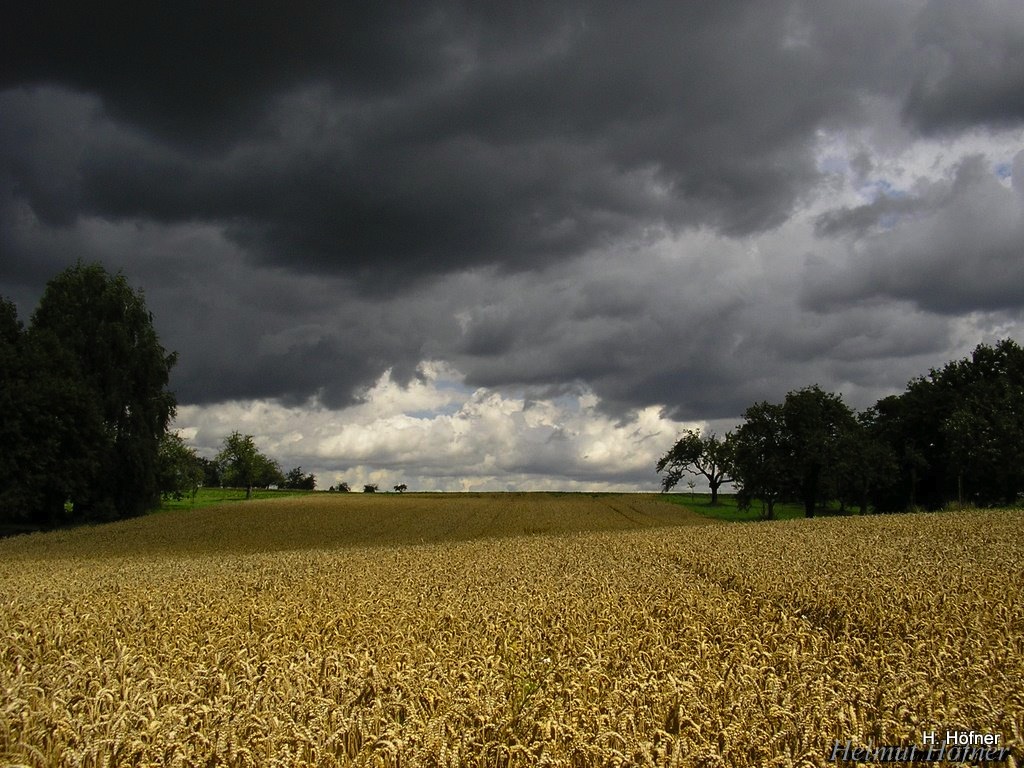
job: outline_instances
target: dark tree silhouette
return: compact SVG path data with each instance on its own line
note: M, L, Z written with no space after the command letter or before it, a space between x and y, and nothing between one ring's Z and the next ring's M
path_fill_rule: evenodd
M816 384L787 394L782 411L791 472L790 477L794 481L796 494L803 502L806 517L813 517L817 504L825 499L837 497L843 465L844 454L858 425L853 412L842 400L841 396L823 391Z
M0 433L6 454L24 471L0 480L0 509L33 526L134 516L160 504L159 460L160 444L177 402L167 387L175 357L161 346L141 293L132 289L123 275L109 275L101 265L77 263L50 280L26 330L22 330L9 301L0 308L0 358L14 358L0 377L0 405L5 408L6 431Z
M747 509L758 499L762 506L761 516L765 519L774 519L776 504L783 498L788 482L788 452L782 406L765 402L760 402L748 408L744 414L744 422L737 429L734 440L734 478L739 485L738 500L740 508Z
M707 479L711 492L711 504L716 505L718 501L718 491L722 484L731 482L733 449L731 435L726 435L724 440L718 439L714 433L703 438L699 430L687 430L672 448L659 461L656 466L656 471L666 473L662 480L662 489L664 493L677 485L685 473L702 476Z

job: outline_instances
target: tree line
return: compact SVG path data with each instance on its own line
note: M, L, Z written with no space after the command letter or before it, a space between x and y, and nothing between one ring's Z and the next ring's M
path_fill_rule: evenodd
M201 457L179 436L173 433L166 434L161 445L163 474L162 481L162 493L165 498L181 499L188 495L195 496L200 487L219 487L242 488L246 490L246 499L251 498L254 489L274 487L301 490L315 490L316 475L303 473L301 465L284 474L279 463L257 450L253 435L243 434L236 430L223 439L221 449L213 460Z
M19 318L14 303L0 296L0 488L0 525L5 530L28 530L133 517L157 507L165 496L181 497L204 484L251 488L269 485L312 489L317 481L297 467L285 475L277 464L256 450L252 436L232 433L215 459L202 459L177 435L167 431L178 402L168 387L170 372L178 356L162 347L141 291L134 291L122 274L110 275L101 265L77 263L50 280L26 327Z
M27 326L23 325L12 302L0 297L0 488L0 523L5 530L42 528L136 516L158 506L163 497L193 493L202 485L252 488L271 486L314 489L316 478L297 467L287 473L256 449L252 436L233 431L215 459L199 458L180 436L167 431L178 404L167 383L177 356L161 345L141 292L133 290L123 275L109 275L101 265L79 263L50 280ZM808 517L825 504L881 511L942 507L947 504L1004 505L1018 503L1024 490L1024 349L1007 338L992 346L979 345L970 356L910 381L903 393L884 398L861 413L815 385L788 393L782 403L758 402L744 411L742 424L723 438L688 430L656 465L666 492L688 474L708 479L714 504L722 484L735 483L741 505L761 504L762 516L771 518L780 500L800 500Z
M807 517L831 502L843 509L882 512L940 508L950 504L988 506L1017 504L1024 491L1024 350L1010 338L991 345L980 344L969 358L951 362L909 382L904 392L884 398L860 413L853 410L838 396L815 385L789 392L782 403L757 402L744 412L742 424L723 438L689 429L657 463L663 491L671 490L685 475L705 477L715 504L722 484L734 483L741 508L758 504L763 518L772 519L780 501L800 501Z

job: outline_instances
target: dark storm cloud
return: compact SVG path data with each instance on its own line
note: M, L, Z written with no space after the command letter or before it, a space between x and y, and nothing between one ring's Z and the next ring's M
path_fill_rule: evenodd
M6 9L3 30L0 87L57 83L78 91L100 94L109 113L173 143L210 148L232 143L263 115L268 97L298 83L326 79L356 94L410 88L442 67L447 33L443 20L428 4L347 4L300 0L286 4L219 1L77 3L60 0L43 0Z
M537 398L592 388L610 414L659 403L677 417L726 419L753 402L814 381L855 393L863 401L943 360L955 312L1020 308L1020 199L977 161L964 162L955 178L914 180L905 191L832 206L801 232L792 224L831 184L816 154L823 136L876 128L911 143L920 135L1021 125L1023 25L1019 3L767 0L706 3L369 4L357 9L333 2L264 3L26 3L5 12L0 44L0 292L17 295L25 312L48 278L80 256L120 268L145 291L167 347L182 352L174 383L183 402L210 403L247 396L348 405L385 371L408 383L423 359L449 360L473 387L523 388ZM874 147L862 146L844 161L859 185L878 171ZM664 241L678 251L662 262Z
M171 383L182 403L213 403L240 397L277 399L287 405L296 405L315 397L326 407L339 408L358 402L361 390L390 369L393 379L404 385L416 375L416 367L424 357L424 337L443 334L452 321L431 296L405 297L400 308L361 296L344 282L308 276L248 270L230 247L223 247L221 259L211 264L195 263L176 289L146 292L166 347L183 350Z
M467 385L487 388L521 386L540 399L573 392L572 384L589 386L599 397L601 411L620 419L639 406L662 404L668 417L686 420L720 420L729 429L745 408L758 400L780 401L787 391L816 382L827 388L844 391L859 408L869 405L935 362L949 345L949 327L926 313L885 306L839 308L832 316L804 310L792 299L800 290L800 274L787 263L799 264L803 259L785 252L788 242L783 238L761 255L764 269L751 265L745 249L719 241L680 244L678 259L624 265L613 256L593 257L578 269L547 272L541 281L522 276L492 283L487 278L465 279L449 287L454 305L464 296L474 296L473 304L461 314L461 336L444 353L466 377Z
M938 0L928 4L917 21L915 42L917 51L916 73L904 105L904 116L923 132L936 132L962 128L980 123L989 125L1016 124L1024 119L1024 6L1016 0L980 0L976 2L961 2L957 0Z
M3 83L9 87L50 86L78 105L75 134L64 139L77 161L64 164L64 186L54 191L43 166L31 160L12 169L16 184L42 219L59 224L80 213L105 217L222 223L234 240L263 262L358 277L435 274L480 263L525 269L635 235L645 227L705 224L728 233L751 233L782 222L816 175L809 143L819 123L856 110L857 90L877 75L856 62L859 46L795 4L727 2L696 6L677 3L531 6L499 14L450 4L418 4L353 13L335 4L306 3L283 10L233 4L115 4L96 14L78 4L26 4L7 24ZM31 132L44 133L56 106L29 106L40 111ZM882 34L884 17L900 15L879 5L871 34Z

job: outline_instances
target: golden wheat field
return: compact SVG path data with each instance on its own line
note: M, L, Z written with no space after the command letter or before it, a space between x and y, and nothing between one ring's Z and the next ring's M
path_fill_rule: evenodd
M35 766L825 766L836 742L891 744L918 742L926 730L954 727L1001 735L1003 746L1024 747L1024 518L1021 511L988 511L744 524L712 523L655 497L525 494L372 496L327 494L155 515L134 521L0 541L0 764Z

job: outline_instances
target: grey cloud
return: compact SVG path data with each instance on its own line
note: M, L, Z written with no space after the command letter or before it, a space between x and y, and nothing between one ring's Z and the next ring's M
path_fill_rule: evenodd
M444 324L444 315L436 316L407 296L401 309L362 299L347 286L333 281L301 279L295 288L304 294L301 301L282 296L280 280L273 275L260 275L238 290L238 299L229 305L224 302L217 280L167 307L164 316L173 318L164 337L168 346L180 342L186 349L171 381L183 402L208 403L241 397L278 399L286 404L299 404L315 397L327 407L338 408L358 402L361 389L390 369L395 380L406 384L415 374L416 367L423 358L423 335ZM203 328L182 329L181 313L202 319ZM163 300L154 302L154 313L162 309ZM222 279L225 273L211 272Z
M382 3L356 8L331 2L304 0L284 6L269 4L242 5L226 1L178 3L172 6L150 0L136 3L107 3L99 6L56 0L44 0L10 9L0 39L0 87L59 82L79 91L100 94L110 115L141 126L147 132L179 145L217 148L231 143L263 114L268 95L304 82L327 79L357 94L369 91L391 92L413 86L445 65L443 52L449 31L428 4L411 6Z
M602 411L621 417L640 406L663 405L668 416L678 419L733 419L752 403L764 399L780 400L787 391L813 382L849 393L859 408L869 404L940 359L950 342L949 324L926 313L886 306L838 308L828 316L803 308L794 299L800 279L787 269L764 273L742 270L746 253L723 245L705 247L682 262L636 261L627 272L604 257L584 261L577 270L547 274L526 292L517 278L470 281L453 290L453 295L471 294L487 305L485 311L466 311L464 333L443 355L465 373L468 386L524 388L538 398L561 394L571 382L588 385L600 397ZM467 343L484 337L501 339L491 355ZM763 255L766 264L782 256L774 251Z
M1021 151L1017 152L1013 159L1012 166L1012 175L1011 180L1013 188L1020 197L1024 198L1024 148Z
M1014 0L990 0L974 3L965 3L954 0L932 0L921 13L916 25L917 71L904 101L904 117L922 132L929 133L959 129L980 123L990 125L1019 124L1024 118L1024 6Z
M53 222L80 213L103 217L217 223L262 263L364 279L439 274L484 263L522 270L635 236L646 227L706 225L737 235L779 225L817 175L809 149L818 124L856 111L857 90L877 75L854 62L864 55L821 14L805 12L807 31L799 45L788 45L787 2L756 3L551 6L500 15L443 4L419 4L412 13L381 11L352 14L326 3L307 3L282 15L270 9L237 10L222 3L167 13L160 4L143 4L122 18L115 12L93 18L70 6L57 31L44 20L63 6L22 8L11 27L5 83L10 87L47 83L97 97L104 118L77 136L77 161L63 163L70 187L53 201L40 166L13 169L27 200ZM884 34L885 6L876 7L871 34Z
M96 98L72 94L54 88L42 88L29 91L0 91L0 176L9 196L4 202L7 209L17 204L30 206L32 214L48 224L62 226L73 223L81 212L81 193L78 169L86 146L100 116L100 108Z
M453 3L379 4L359 11L323 1L277 7L210 3L108 5L101 9L48 0L18 6L0 32L0 293L16 293L27 310L47 279L76 258L99 259L144 287L166 345L183 353L173 381L183 403L258 397L347 405L385 371L408 383L424 358L449 360L475 385L543 397L591 387L610 413L661 403L676 417L729 419L752 402L815 381L866 397L944 359L956 312L1020 308L1020 199L978 164L966 163L955 180L923 182L906 194L826 212L816 220L817 242L793 224L826 189L814 157L821 131L859 130L888 108L916 132L976 130L1020 122L1020 12L1012 2L978 4L968 19L955 3L835 2L587 3L468 6ZM872 156L865 148L849 162L860 181L871 172ZM658 248L675 241L684 252L661 262Z
M815 231L820 237L827 238L845 234L860 235L879 227L891 227L900 219L927 210L929 202L919 197L894 197L883 195L870 203L854 207L846 207L821 214L815 221Z
M910 201L903 207L916 210L917 215L892 229L870 230L859 226L858 235L850 244L851 255L840 264L818 264L808 271L801 300L808 307L824 312L840 304L892 298L909 301L926 310L944 314L1024 308L1024 198L1003 186L989 169L984 158L977 156L962 160L953 178L945 185L941 195ZM847 212L830 221L851 217Z

